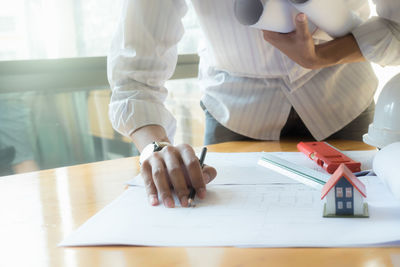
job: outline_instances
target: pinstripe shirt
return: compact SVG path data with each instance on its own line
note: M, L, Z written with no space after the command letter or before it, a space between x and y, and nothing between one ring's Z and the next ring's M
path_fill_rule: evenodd
M200 61L199 80L203 93L202 100L208 111L224 126L238 133L252 138L264 140L278 140L291 108L294 108L314 137L318 140L324 139L350 122L371 104L377 85L377 80L369 63L356 63L340 65L319 70L310 70L301 67L264 40L261 31L240 25L234 18L233 7L234 0L192 0L205 38L204 46L199 49ZM184 32L181 20L188 9L184 0L125 0L118 28L114 37L108 58L108 75L112 91L109 113L113 127L122 134L128 136L142 126L154 124L163 126L172 141L177 122L163 104L168 92L163 83L173 75L177 60L177 45ZM366 21L352 32L355 37L365 58L382 65L400 65L400 21L399 8L399 0L376 0L377 10L380 16L368 19L369 8L366 0L347 0L351 8ZM328 40L330 36L318 31L313 36L317 44Z

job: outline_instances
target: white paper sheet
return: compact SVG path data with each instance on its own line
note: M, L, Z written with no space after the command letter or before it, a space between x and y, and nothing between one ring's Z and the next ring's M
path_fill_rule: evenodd
M257 153L213 153L211 152L206 155L205 163L216 168L218 174L216 179L210 183L210 185L237 184L269 184L273 183L280 184L295 183L297 182L281 174L269 170L257 164L262 154L261 152ZM301 152L274 152L269 154L271 154L296 164L324 173L326 173L324 169L319 166L313 161L308 158ZM376 152L377 151L341 151L354 160L361 162L361 166L363 170L372 169L372 159ZM138 176L128 182L129 185L138 185L143 186L143 180L139 174Z
M125 245L163 246L233 246L256 247L318 247L357 246L400 246L400 202L395 200L378 177L364 177L360 178L366 185L368 198L370 218L322 218L323 201L320 200L320 192L290 179L281 184L276 177L267 182L273 174L264 168L264 181L260 184L255 183L262 180L261 176L254 179L251 176L260 153L224 154L212 153L206 158L219 167L228 165L230 170L226 173L222 172L219 176L228 175L235 175L233 182L227 177L220 177L222 184L216 183L207 187L207 198L203 200L196 199L196 208L186 208L179 207L168 209L162 206L152 207L147 203L145 189L140 186L132 186L118 198L90 219L61 243L62 246ZM352 158L364 162L363 167L368 168L366 161L370 162L374 152L345 152ZM283 158L304 161L305 164L314 163L299 153L289 153L279 152ZM241 179L235 176L242 167L248 169L248 173L241 173Z
M385 147L377 153L373 161L373 168L375 172L385 183L390 191L400 200L400 142L396 142Z
M400 203L393 200L377 177L363 178L367 186L370 218L355 218L347 219L322 217L322 205L319 192L301 184L241 185L216 185L208 187L208 197L202 201L196 199L196 207L167 209L162 206L152 207L146 202L145 190L141 187L131 187L120 197L97 214L61 243L62 246L123 245L162 246L234 246L257 247L325 247L348 246L400 245Z

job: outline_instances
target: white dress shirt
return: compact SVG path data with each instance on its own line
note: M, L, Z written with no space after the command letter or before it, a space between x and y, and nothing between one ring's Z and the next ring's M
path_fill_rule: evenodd
M377 80L369 63L355 63L335 66L318 70L310 70L301 67L264 40L261 31L239 24L234 17L233 6L234 0L192 0L200 24L205 38L205 44L199 51L200 59L199 82L204 94L202 100L208 111L224 126L238 133L252 138L264 140L278 140L291 108L295 109L316 140L324 139L350 122L369 106L373 98L377 85ZM114 128L127 137L142 126L154 124L163 126L172 141L175 132L176 120L163 104L167 94L164 84L173 74L177 60L177 44L183 35L184 29L181 21L187 10L185 0L125 0L118 28L113 40L108 59L108 75L112 90L109 114ZM368 19L369 11L368 2L363 0L347 0L349 6L366 21L352 32L364 56L368 60L383 65L400 65L400 11L399 0L376 0L379 17ZM313 35L316 43L328 41L330 36L318 31Z

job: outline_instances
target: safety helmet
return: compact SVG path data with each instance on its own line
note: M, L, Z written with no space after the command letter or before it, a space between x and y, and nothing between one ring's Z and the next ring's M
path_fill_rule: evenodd
M369 126L368 133L363 135L363 141L368 144L380 148L382 148L392 143L400 141L400 74L397 74L384 86L380 94L375 108L375 112L373 122Z

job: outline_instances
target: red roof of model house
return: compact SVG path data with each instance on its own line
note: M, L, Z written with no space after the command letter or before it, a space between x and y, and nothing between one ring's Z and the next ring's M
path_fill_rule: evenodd
M342 163L332 175L328 181L324 186L322 190L321 197L322 200L332 188L342 177L345 177L350 184L355 188L365 197L366 197L366 190L365 186L348 168Z

